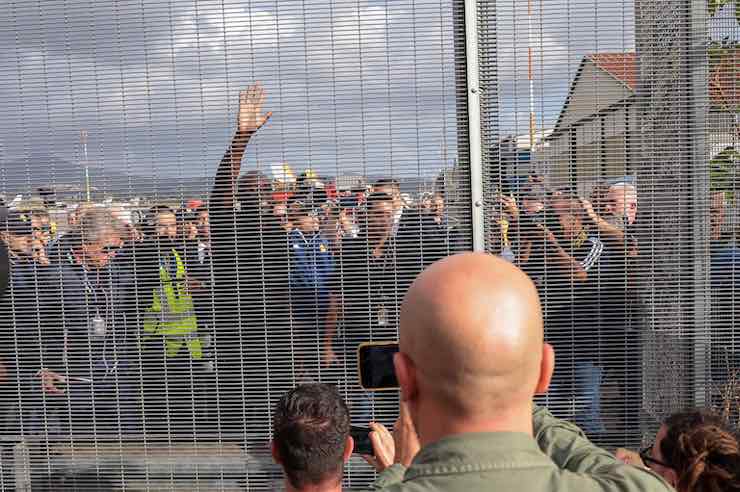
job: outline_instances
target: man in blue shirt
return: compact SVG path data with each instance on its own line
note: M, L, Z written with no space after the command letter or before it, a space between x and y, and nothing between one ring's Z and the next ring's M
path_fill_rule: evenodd
M294 371L299 378L316 380L320 379L321 368L328 366L334 361L335 357L332 345L336 324L336 302L331 290L331 279L335 269L329 241L320 234L318 212L300 202L296 202L289 210L289 216L294 228L289 234L290 258L290 293L292 312L292 350L294 361Z

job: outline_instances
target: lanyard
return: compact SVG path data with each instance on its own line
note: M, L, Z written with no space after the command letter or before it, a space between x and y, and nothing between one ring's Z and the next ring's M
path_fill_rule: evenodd
M112 271L108 268L107 276L108 290L102 285L106 282L100 282L100 271L97 271L97 289L90 279L90 273L84 265L78 265L82 270L83 283L85 287L85 298L86 308L90 306L90 296L95 306L95 317L87 320L88 326L88 337L98 336L103 338L102 358L102 362L105 368L104 381L110 374L117 369L118 361L114 360L112 365L108 362L108 344L109 338L108 333L109 329L108 324L112 320L114 315L113 300L113 286ZM67 364L68 338L68 333L65 328L64 341L64 353L65 365ZM99 292L103 294L104 310L104 315L102 318L100 314ZM68 259L71 265L75 266L76 264L72 256L71 252L68 252ZM115 359L115 343L114 341L113 352L113 356ZM124 338L128 335L124 330Z

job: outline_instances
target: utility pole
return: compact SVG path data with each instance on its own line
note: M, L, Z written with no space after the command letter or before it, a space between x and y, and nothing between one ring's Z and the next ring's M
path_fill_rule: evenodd
M80 141L82 152L83 158L83 162L85 174L85 186L86 200L88 203L91 202L91 187L89 169L88 155L87 148L87 139L88 135L87 130L83 129L80 132Z
M535 110L534 91L533 45L532 36L533 10L532 0L528 0L528 70L529 92L529 111L530 109L529 122L530 152L530 159L533 159L533 156L535 148L536 124Z

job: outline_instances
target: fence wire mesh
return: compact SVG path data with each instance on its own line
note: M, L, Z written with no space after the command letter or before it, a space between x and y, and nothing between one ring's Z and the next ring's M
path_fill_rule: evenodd
M87 2L71 0L64 3L5 1L0 23L0 111L0 192L8 208L0 236L11 257L10 284L0 304L0 490L106 490L273 490L282 488L282 472L269 455L276 405L283 394L300 383L319 380L337 387L355 424L377 421L390 425L397 415L398 392L369 392L359 385L356 349L361 342L397 340L400 301L415 275L436 260L470 248L481 237L487 250L519 265L540 290L547 340L555 346L558 361L551 391L537 398L558 416L576 421L596 443L610 448L645 444L668 413L694 405L713 407L738 423L740 403L740 347L736 328L737 190L739 84L738 3L725 0L567 0L485 1L437 0L304 2L299 0ZM344 470L344 486L365 487L375 474L358 456ZM468 118L470 89L480 102L481 125ZM466 51L466 33L477 32L477 52ZM475 4L475 27L466 30L466 7ZM485 221L475 228L474 211L482 207ZM477 57L477 80L470 80L471 57ZM480 204L472 199L479 186L484 192Z

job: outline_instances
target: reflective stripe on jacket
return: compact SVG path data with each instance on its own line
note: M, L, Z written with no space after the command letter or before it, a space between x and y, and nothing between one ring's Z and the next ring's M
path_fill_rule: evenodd
M203 359L202 343L198 336L197 329L197 322L192 295L187 291L186 282L186 267L180 255L174 248L172 253L176 263L176 270L175 281L173 281L170 273L164 265L160 265L160 285L158 289L154 289L152 304L147 310L147 316L144 322L144 332L153 336L164 336L167 357L176 357L184 344L187 348L191 358L196 360Z

